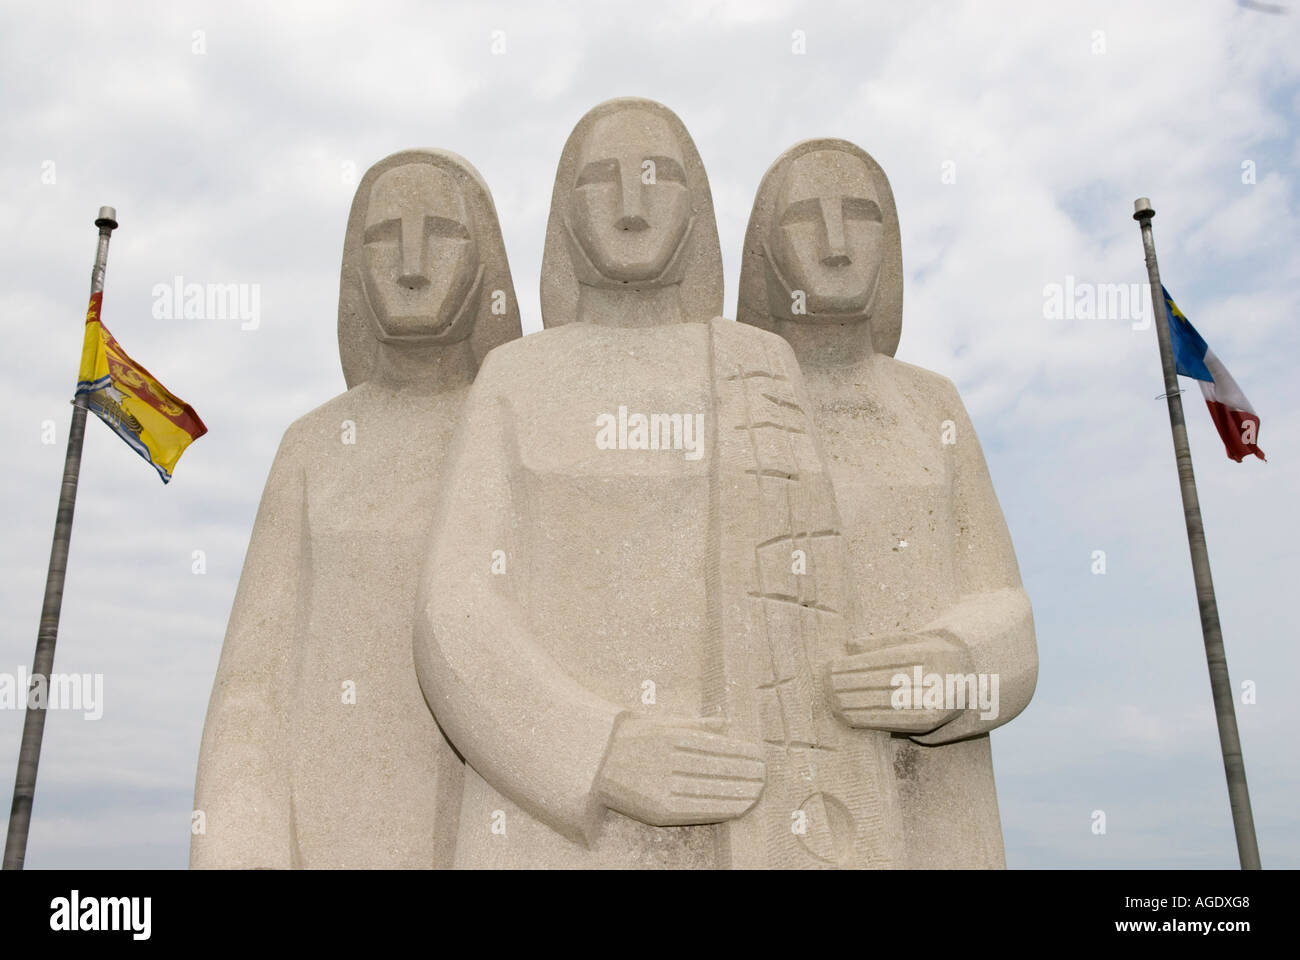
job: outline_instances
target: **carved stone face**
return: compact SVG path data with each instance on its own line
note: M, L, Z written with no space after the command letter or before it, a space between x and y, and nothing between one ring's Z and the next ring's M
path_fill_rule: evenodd
M578 243L602 276L613 281L628 282L651 280L664 271L684 237L690 219L691 207L682 153L667 122L650 112L630 109L597 119L579 150L577 172L570 207L569 224Z
M800 290L806 294L809 319L815 321L817 314L852 314L866 311L873 298L881 269L883 226L878 197L869 168L858 158L843 152L826 150L805 154L791 163L777 197L770 246L775 263L791 291Z
M462 309L478 274L479 253L471 219L459 188L447 172L428 164L409 164L386 171L373 184L365 219L363 276L367 297L382 334L388 338L433 343L452 343L470 335L476 311Z

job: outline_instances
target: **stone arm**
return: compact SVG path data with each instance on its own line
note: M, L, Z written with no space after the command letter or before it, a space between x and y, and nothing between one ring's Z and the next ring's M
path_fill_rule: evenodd
M235 597L205 722L195 787L195 810L202 813L203 833L192 833L190 864L192 868L291 868L292 846L288 767L284 749L286 717L282 699L298 629L299 592L303 565L309 561L304 548L305 487L303 469L295 450L294 427L289 428L273 463L260 504Z
M975 430L954 386L946 382L948 397L945 405L955 426L953 485L953 570L960 600L918 631L919 635L941 638L964 648L969 657L968 670L977 674L997 675L999 682L998 715L982 720L978 710L966 709L934 730L911 738L925 745L942 744L982 734L1013 719L1027 706L1036 685L1038 660L1032 614L1028 597L1023 589L1010 535L996 496Z
M521 469L509 403L492 390L493 356L488 358L470 394L445 472L430 549L421 577L415 617L414 655L420 684L437 721L468 764L494 788L561 834L590 845L599 830L605 806L599 792L599 778L615 729L626 712L578 685L534 639L519 595L520 572L527 568L513 532L522 519L514 481ZM504 553L505 571L492 573L495 550Z

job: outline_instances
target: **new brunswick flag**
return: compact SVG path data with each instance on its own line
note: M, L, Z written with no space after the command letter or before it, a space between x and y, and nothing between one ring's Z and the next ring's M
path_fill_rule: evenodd
M164 483L168 482L176 463L189 444L203 435L207 429L193 408L171 393L143 367L129 357L101 321L102 291L92 295L88 309L76 395L86 397L88 407L107 424L130 446L157 470Z

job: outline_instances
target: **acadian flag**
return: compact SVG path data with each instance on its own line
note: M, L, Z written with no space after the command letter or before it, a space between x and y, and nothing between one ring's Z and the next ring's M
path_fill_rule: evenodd
M87 405L131 447L157 470L164 483L169 482L176 463L189 444L208 431L194 409L171 393L143 367L129 357L100 320L102 291L92 295L87 313L82 355L76 394L87 398Z
M1249 402L1227 370L1175 303L1167 290L1162 286L1177 374L1198 380L1213 421L1225 446L1228 457L1238 462L1251 453L1261 459L1266 459L1257 443L1260 421Z

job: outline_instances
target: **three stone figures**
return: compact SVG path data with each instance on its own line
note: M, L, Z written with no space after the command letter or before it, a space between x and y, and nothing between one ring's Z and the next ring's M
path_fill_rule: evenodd
M988 732L1024 710L1038 669L1030 607L975 432L950 381L894 358L902 324L902 266L898 218L887 176L865 151L843 140L805 140L779 157L761 182L745 238L736 320L723 319L721 252L707 177L696 147L677 115L655 101L627 98L601 103L578 122L559 160L543 254L542 331L524 338L491 194L467 161L441 150L403 151L372 167L358 189L345 234L338 337L348 391L290 426L271 470L241 577L205 725L195 797L206 827L192 838L192 867L723 868L1004 867Z

